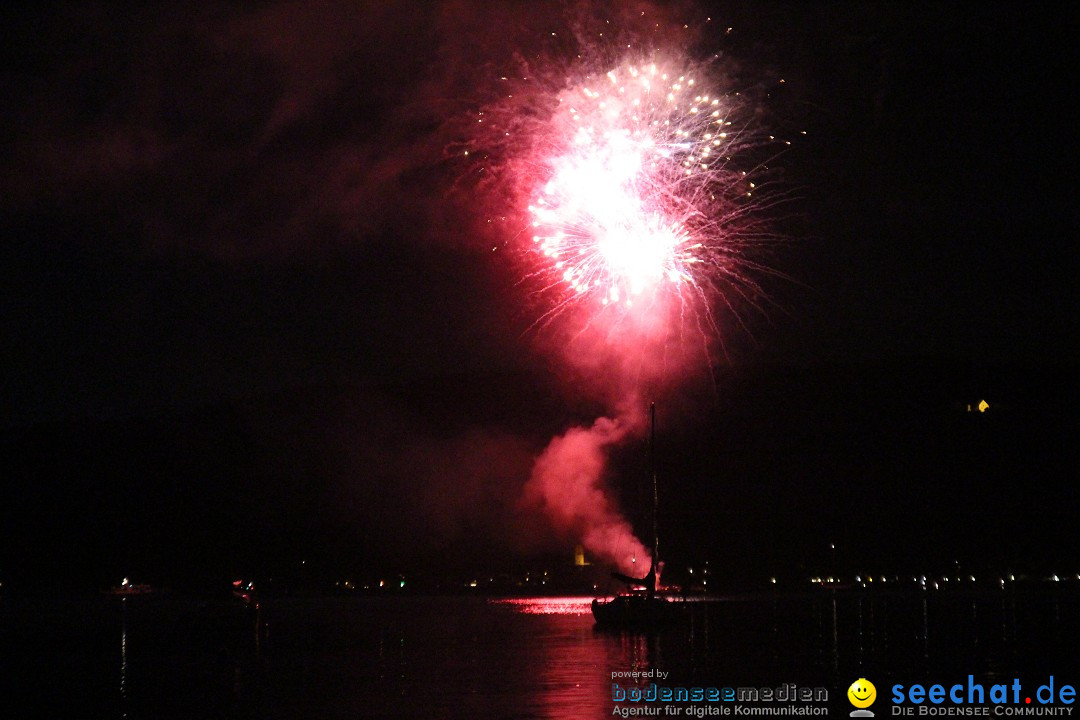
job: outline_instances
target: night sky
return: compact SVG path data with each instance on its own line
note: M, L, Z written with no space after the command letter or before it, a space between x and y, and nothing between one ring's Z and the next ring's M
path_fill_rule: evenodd
M5 10L0 125L0 583L64 576L91 587L131 574L162 582L280 572L304 559L328 572L470 570L568 556L575 541L551 530L521 499L532 461L553 435L607 411L600 398L550 350L557 341L533 323L546 309L522 277L513 225L522 208L503 208L462 181L471 169L446 150L463 140L460 120L492 97L499 76L521 58L535 63L558 52L569 22L556 3L265 3L214 6L72 3L53 9ZM766 248L768 305L727 318L713 360L660 394L660 463L668 553L686 563L708 559L735 578L822 571L835 541L845 567L900 571L948 564L1077 572L1075 414L1077 385L1075 17L1040 5L1005 4L733 2L639 7L668 27L697 27L691 52L718 60L763 127L794 143L770 165L788 199L774 216L779 241ZM610 483L631 506L645 448L633 442L615 453ZM965 409L983 398L991 405L983 415Z

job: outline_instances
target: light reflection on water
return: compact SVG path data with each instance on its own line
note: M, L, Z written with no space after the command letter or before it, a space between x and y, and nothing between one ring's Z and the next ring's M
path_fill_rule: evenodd
M127 718L127 668L128 664L127 653L127 598L121 598L121 642L120 665L120 689L121 717Z
M542 598L515 598L490 600L489 602L494 605L506 606L518 612L528 615L591 615L591 606L592 598L584 597L546 597Z
M685 625L659 634L597 631L587 597L485 599L469 597L375 597L268 599L252 612L185 600L59 603L18 608L0 603L0 656L6 673L0 680L0 710L48 677L52 689L29 698L44 710L71 711L70 697L80 697L86 715L98 717L451 718L493 717L566 718L610 717L612 673L664 671L669 685L777 685L824 686L839 698L853 677L872 677L875 683L920 682L973 674L978 679L1068 674L1080 632L1076 594L850 595L825 593L811 596L768 596L689 604Z

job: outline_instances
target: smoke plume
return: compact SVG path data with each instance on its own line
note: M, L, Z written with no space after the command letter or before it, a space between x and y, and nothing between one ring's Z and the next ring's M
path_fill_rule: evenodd
M527 500L540 505L549 517L557 530L576 536L591 555L616 565L625 573L633 573L636 560L650 556L648 550L635 535L629 522L623 517L607 489L606 476L609 453L612 447L642 433L643 424L632 412L623 411L613 418L601 417L588 427L574 427L554 438L536 460L525 490Z

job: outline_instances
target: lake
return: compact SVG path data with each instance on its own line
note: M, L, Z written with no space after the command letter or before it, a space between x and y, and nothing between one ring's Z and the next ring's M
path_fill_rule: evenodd
M826 689L829 701L819 704L831 716L846 716L852 709L845 694L851 682L864 676L878 687L877 716L888 715L892 684L983 683L986 687L1019 679L1028 695L1053 674L1058 684L1080 682L1076 650L1080 634L1080 603L1074 582L970 591L832 592L739 596L689 604L685 623L662 633L605 632L595 629L587 598L363 597L266 598L246 608L229 600L163 596L143 598L0 599L0 717L221 718L595 718L612 716L617 690L648 691L651 683L662 687ZM723 706L722 702L682 703L673 708L681 716ZM658 711L664 704L638 703Z

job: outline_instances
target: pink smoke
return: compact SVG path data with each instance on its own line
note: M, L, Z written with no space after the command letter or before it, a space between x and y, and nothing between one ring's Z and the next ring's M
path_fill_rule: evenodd
M552 440L537 459L525 489L527 499L541 505L557 529L574 535L591 555L614 564L623 572L642 574L648 570L649 551L635 535L630 524L620 513L605 484L605 474L610 448L632 436L640 434L644 427L642 414L622 412L614 418L600 417L589 427L574 427Z

